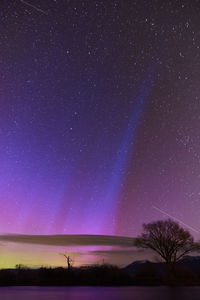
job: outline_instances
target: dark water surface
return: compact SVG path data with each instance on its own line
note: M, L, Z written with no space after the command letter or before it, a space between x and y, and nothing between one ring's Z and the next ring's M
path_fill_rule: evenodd
M54 300L75 300L79 299L84 300L117 300L121 299L128 300L150 300L148 299L157 300L186 300L200 299L200 287L180 287L176 288L164 287L0 287L0 300L47 300L45 299Z

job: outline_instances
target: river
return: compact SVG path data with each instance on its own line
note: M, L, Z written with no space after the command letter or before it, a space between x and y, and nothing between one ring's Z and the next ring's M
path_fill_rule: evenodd
M70 300L122 300L120 299L127 300L180 300L193 300L200 299L200 287L0 287L0 299L3 300Z

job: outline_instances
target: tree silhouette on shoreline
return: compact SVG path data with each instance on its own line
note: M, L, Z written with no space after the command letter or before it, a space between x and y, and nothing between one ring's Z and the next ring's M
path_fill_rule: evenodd
M193 251L200 249L200 245L194 241L193 237L188 231L184 229L177 223L171 219L169 219L164 221L163 220L149 223L147 224L143 224L143 232L135 241L135 246L141 248L145 248L153 250L155 252L163 259L167 266L168 270L168 275L174 271L174 267L177 261L178 261L187 254Z

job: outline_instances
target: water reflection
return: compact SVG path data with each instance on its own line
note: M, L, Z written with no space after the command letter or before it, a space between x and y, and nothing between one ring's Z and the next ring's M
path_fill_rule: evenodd
M180 300L193 300L200 299L200 287L180 287L176 288L164 287L0 287L0 299L3 300L37 300L78 300L119 300L124 299L129 300Z

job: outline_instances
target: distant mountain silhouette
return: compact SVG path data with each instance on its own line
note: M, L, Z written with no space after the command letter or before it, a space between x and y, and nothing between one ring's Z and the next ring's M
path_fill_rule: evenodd
M142 282L144 278L144 277L149 279L149 278L161 276L164 277L166 272L165 271L165 263L157 263L146 260L142 260L144 261L136 261L125 267L124 270L127 274L134 278L138 277L142 278ZM159 278L156 278L156 282L157 280Z
M126 272L134 278L143 278L141 279L148 278L154 278L157 280L160 275L163 279L166 274L166 266L164 262L160 262L158 263L146 260L144 261L136 261L130 264L124 268L125 273ZM178 277L190 278L199 277L200 275L200 256L186 256L176 263L176 273Z
M184 258L180 260L177 264L179 265L183 265L187 267L189 269L194 272L200 271L200 256L185 256Z
M151 264L156 264L152 262L147 260L142 260L140 261L135 261L124 268L125 271L131 275L135 275L137 272L138 271L142 268L141 267Z

